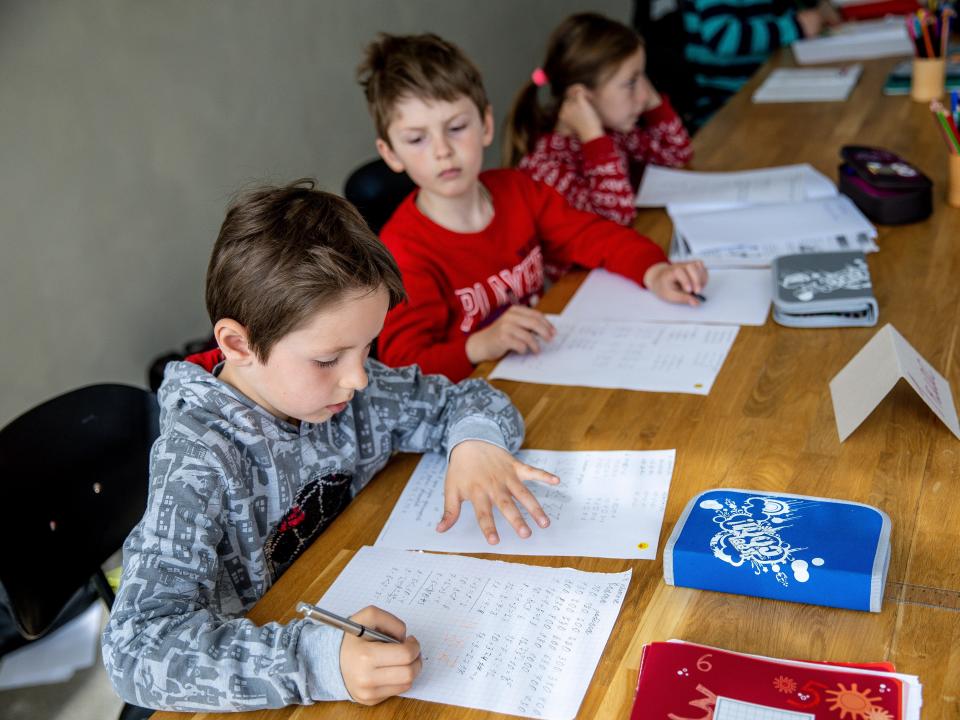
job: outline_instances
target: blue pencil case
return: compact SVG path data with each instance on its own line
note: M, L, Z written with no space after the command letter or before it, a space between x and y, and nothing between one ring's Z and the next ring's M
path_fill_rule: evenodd
M671 585L880 613L890 556L891 521L883 511L865 504L823 498L745 490L715 489L698 494L688 503L671 534L664 551L664 580Z

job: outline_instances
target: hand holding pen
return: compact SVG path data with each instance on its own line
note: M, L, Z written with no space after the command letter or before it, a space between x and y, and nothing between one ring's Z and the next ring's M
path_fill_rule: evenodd
M374 705L392 696L408 691L423 667L419 644L413 636L406 637L406 626L400 619L381 609L370 606L346 618L306 603L299 603L297 608L306 618L342 629L344 634L340 649L340 671L347 690L356 702L366 705Z

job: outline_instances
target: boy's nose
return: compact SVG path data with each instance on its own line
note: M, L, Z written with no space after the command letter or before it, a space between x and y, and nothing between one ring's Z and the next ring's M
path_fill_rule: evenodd
M352 390L362 390L368 386L368 377L363 363L359 362L352 366L348 372L341 378L340 383L341 387Z
M452 147L446 138L440 138L435 144L435 153L437 158L440 159L448 157L452 154Z

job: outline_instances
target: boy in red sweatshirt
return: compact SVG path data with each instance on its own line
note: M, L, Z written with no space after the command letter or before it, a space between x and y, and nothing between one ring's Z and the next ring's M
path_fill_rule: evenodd
M483 149L493 141L493 115L478 71L459 48L432 34L413 36L382 35L368 47L359 75L377 130L376 149L394 172L406 171L419 188L404 201L381 232L382 239L393 254L402 273L408 300L389 313L378 344L381 361L394 366L417 363L425 373L441 373L456 381L469 375L477 363L502 357L506 352L538 352L542 341L551 341L556 331L543 314L533 309L544 290L544 256L557 265L574 263L589 268L602 267L631 278L666 301L695 305L708 276L701 262L669 264L659 246L629 229L590 213L573 210L557 192L512 168L482 172Z

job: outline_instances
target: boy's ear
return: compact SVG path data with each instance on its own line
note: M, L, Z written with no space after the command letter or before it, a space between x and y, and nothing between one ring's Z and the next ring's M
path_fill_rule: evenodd
M492 104L488 104L483 114L483 147L487 147L492 143L495 130Z
M391 147L388 142L383 139L378 137L376 140L376 148L380 156L393 172L398 173L403 172L405 169L403 164Z
M249 337L245 327L236 321L228 318L218 320L214 327L214 337L226 360L237 366L244 366L251 365L256 360L256 356L249 344Z

